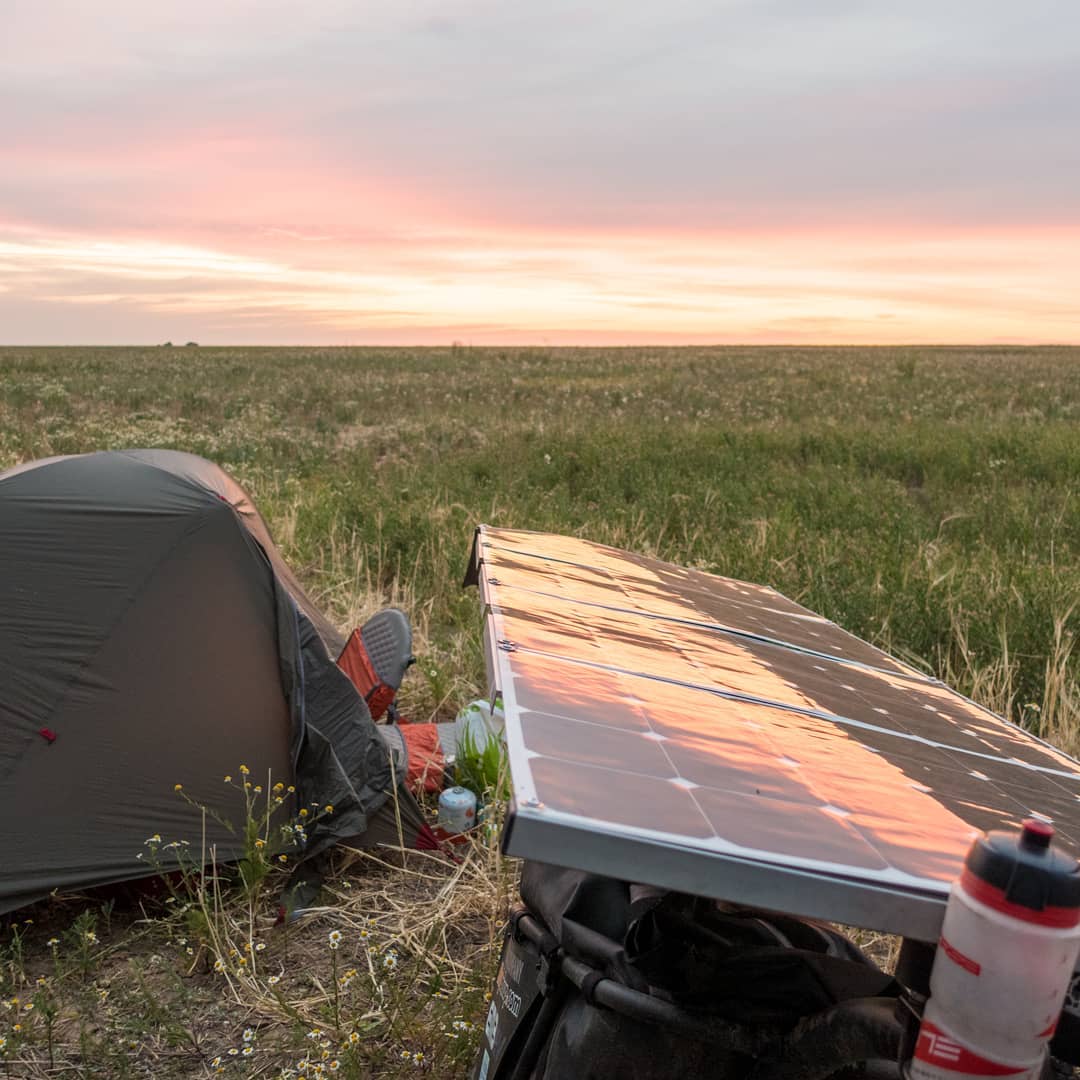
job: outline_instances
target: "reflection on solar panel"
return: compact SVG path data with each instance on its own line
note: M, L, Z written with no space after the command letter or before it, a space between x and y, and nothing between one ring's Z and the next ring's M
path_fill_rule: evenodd
M1062 845L1080 851L1080 763L767 587L722 578L567 537L480 527L469 578L479 584L485 606L488 675L504 701L514 798L503 844L511 854L707 896L936 941L947 892L976 829L1015 828L1032 813L1054 819Z

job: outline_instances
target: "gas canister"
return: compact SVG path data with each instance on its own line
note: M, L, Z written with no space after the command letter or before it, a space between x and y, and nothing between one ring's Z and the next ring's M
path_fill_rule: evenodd
M438 802L438 825L450 834L461 834L476 825L477 798L473 792L461 786L454 786L443 791Z
M1019 835L995 831L972 842L961 876L952 887L930 977L930 993L907 1074L913 1080L963 1080L992 1077L1010 1080L1038 1080L1080 949L1080 863L1050 848L1054 830L1048 821L1028 819Z

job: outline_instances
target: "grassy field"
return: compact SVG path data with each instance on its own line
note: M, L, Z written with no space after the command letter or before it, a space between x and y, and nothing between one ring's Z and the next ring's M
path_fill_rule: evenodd
M309 591L344 628L389 602L406 607L415 622L420 662L403 693L404 712L416 719L448 718L482 686L477 596L459 587L476 522L569 533L775 587L1072 751L1080 749L1079 661L1073 651L1080 597L1080 349L671 349L486 350L454 349L0 349L0 468L36 457L114 447L165 446L193 451L219 462L248 488ZM305 960L274 995L248 978L224 984L188 958L178 916L98 913L92 954L79 964L79 940L66 937L82 908L69 902L49 905L7 931L3 993L27 1003L40 976L59 985L50 1054L40 1018L5 1038L9 1075L203 1076L223 1067L236 1075L273 1076L303 1060L306 1024L332 1038L341 1076L465 1075L511 877L491 844L477 843L462 867L410 863L404 870L361 863L338 878L323 922L296 931L293 952ZM439 995L396 992L403 979L353 980L348 1020L333 1011L334 961L379 963L393 952L416 988L425 963L441 964ZM326 950L327 932L339 926L351 936L340 955ZM372 903L380 906L368 946L355 938ZM422 937L435 912L445 932L436 944Z

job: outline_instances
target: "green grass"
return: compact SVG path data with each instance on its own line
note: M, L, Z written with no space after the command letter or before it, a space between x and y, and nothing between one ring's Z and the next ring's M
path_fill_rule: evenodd
M1026 702L1043 706L1049 670L1058 715L1041 721L1046 734L1071 727L1061 699L1075 690L1076 660L1066 658L1080 592L1080 349L672 349L480 350L476 349L0 349L0 466L48 454L137 445L172 446L217 460L251 490L289 559L335 618L344 623L393 594L412 603L433 677L418 695L421 710L452 712L466 688L481 681L475 598L458 588L476 522L567 532L772 585L855 632L949 676L966 692L986 691L988 674L1004 664L991 705L1020 717Z
M306 586L338 623L349 627L386 602L403 604L415 620L420 661L403 694L404 712L418 719L453 716L483 685L477 597L460 585L476 523L571 533L716 572L768 583L860 635L936 672L963 691L1075 752L1080 746L1077 657L1073 651L1080 583L1080 349L683 349L481 350L455 349L0 349L0 468L39 456L130 446L169 446L217 460L249 489ZM190 1075L191 1054L209 1053L207 1002L223 1000L211 980L177 975L192 1002L166 1027L141 1005L137 1046L159 1047L158 1075ZM487 965L504 890L454 917L437 955L459 964ZM392 1037L379 1028L356 1075L396 1076ZM481 983L459 974L452 1003L469 1022L482 1018ZM439 1048L436 1023L422 1048L433 1075L463 1075ZM32 974L49 954L29 931L23 969ZM131 948L131 928L101 938L110 956ZM132 975L120 973L115 990L145 1004ZM149 985L174 1004L179 991L159 971ZM278 1010L275 1047L296 1035ZM251 1002L228 1000L237 1029ZM57 1035L74 1061L71 1020ZM114 1041L108 1053L143 1062Z

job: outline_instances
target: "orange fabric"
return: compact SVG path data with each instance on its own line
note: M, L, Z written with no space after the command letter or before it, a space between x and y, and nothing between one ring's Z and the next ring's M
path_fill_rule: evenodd
M414 724L400 724L399 729L406 745L408 761L406 781L410 790L431 793L440 791L443 785L445 762L435 724Z
M359 629L354 629L336 664L348 676L367 703L373 719L380 719L394 699L395 693L394 689L381 682L374 670L369 657L364 647Z

